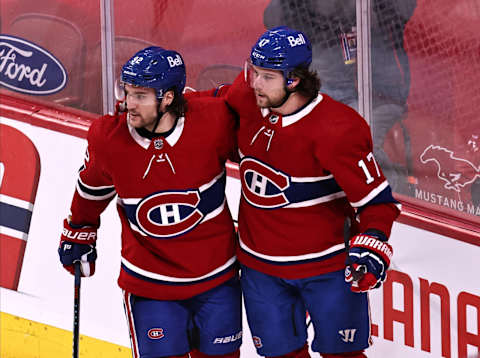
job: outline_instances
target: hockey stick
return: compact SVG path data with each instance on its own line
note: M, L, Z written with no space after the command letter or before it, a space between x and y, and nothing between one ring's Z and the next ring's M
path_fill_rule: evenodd
M80 297L81 281L81 277L80 262L75 262L74 265L75 270L74 287L74 309L73 332L73 358L79 358L79 329L80 319Z
M353 280L357 282L362 279L366 272L366 269L364 265L360 266L356 271L352 264L348 255L349 249L350 249L351 227L351 221L350 217L346 217L344 223L344 231L343 229L345 247L347 254L347 265L348 265L350 269L352 274Z

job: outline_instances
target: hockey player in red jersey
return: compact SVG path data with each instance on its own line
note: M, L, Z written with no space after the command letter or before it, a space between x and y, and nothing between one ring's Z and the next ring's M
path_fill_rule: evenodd
M117 208L122 227L121 269L118 282L124 293L124 302L131 339L133 357L238 357L242 334L241 294L235 255L235 234L232 219L225 199L226 161L236 153L235 135L236 121L222 99L210 98L193 98L186 101L182 94L185 84L185 66L179 53L157 47L149 47L138 52L123 66L121 75L127 111L105 116L93 122L88 133L88 146L84 164L81 168L71 207L71 215L65 221L59 249L60 260L66 269L72 272L74 262L80 262L83 276L92 276L95 270L96 249L95 244L100 215L112 199L117 195Z
M315 332L311 349L325 357L366 357L363 351L371 344L368 290L379 287L385 278L392 254L388 240L393 222L399 214L398 203L392 196L390 187L374 158L370 128L363 118L352 109L319 92L320 82L316 74L308 70L313 56L310 44L304 33L283 27L268 30L253 46L245 75L239 75L226 94L226 101L240 116L238 139L242 193L239 212L239 249L237 255L242 265L241 280L248 321L258 354L269 357L309 357L305 316L308 310ZM344 235L351 239L349 245L344 242Z

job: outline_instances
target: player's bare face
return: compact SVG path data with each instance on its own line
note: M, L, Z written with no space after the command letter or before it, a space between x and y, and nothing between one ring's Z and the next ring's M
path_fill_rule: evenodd
M286 94L285 89L285 81L282 72L274 70L265 69L257 66L252 66L251 71L251 85L254 90L256 98L256 102L259 107L263 108L278 107L282 102Z
M138 128L145 128L148 130L152 130L156 121L158 113L157 109L158 105L158 101L155 92L154 88L138 87L132 85L126 84L125 87L127 108L128 112L128 120L131 126Z

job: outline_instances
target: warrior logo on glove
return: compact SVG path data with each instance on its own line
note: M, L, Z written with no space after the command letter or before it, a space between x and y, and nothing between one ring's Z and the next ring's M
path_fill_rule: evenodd
M365 292L371 289L380 287L382 282L386 279L386 271L388 270L393 252L391 245L377 237L367 234L361 234L356 236L351 240L346 263L345 276L346 282L351 282L351 290L354 292Z

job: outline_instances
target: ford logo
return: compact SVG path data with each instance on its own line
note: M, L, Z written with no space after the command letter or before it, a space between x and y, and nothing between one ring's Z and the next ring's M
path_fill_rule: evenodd
M46 95L55 93L61 90L65 87L67 80L67 75L62 63L46 50L24 39L6 35L0 35L0 84L8 88L18 92L36 95Z

